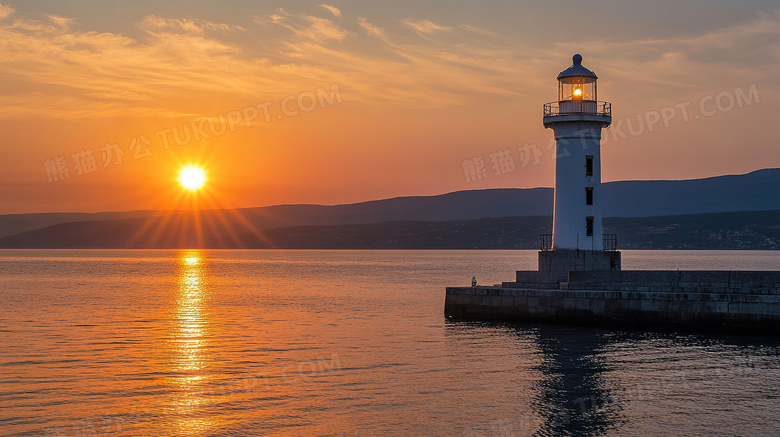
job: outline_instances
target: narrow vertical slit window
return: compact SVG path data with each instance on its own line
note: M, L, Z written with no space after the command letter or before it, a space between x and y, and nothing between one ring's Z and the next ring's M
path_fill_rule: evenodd
M593 176L593 160L594 156L588 155L586 157L586 176Z
M586 218L586 235L589 236L593 236L594 230L594 217L590 216Z
M592 187L586 187L585 190L586 190L585 195L586 193L586 205L593 205L593 196L594 188Z

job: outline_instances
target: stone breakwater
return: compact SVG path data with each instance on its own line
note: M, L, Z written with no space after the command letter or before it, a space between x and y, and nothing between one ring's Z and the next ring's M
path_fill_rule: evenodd
M651 327L694 330L780 335L780 271L569 271L568 281L553 282L536 282L539 272L519 271L515 282L505 282L497 286L447 287L444 310L446 316L456 318L498 319L518 321L536 321L560 323L612 325L631 327Z

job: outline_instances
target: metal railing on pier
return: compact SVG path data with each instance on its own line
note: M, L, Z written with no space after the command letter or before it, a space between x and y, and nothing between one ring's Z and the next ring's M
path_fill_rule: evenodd
M617 238L617 234L603 234L603 251L618 251ZM544 252L552 250L552 234L540 234L540 251L544 251Z
M540 251L551 251L552 249L552 234L541 234L540 237Z
M603 251L617 251L617 234L603 234Z

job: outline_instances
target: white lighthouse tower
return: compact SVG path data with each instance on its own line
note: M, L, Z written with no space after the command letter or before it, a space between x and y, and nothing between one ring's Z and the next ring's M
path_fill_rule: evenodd
M611 124L611 103L597 100L597 75L582 65L582 55L574 54L572 65L558 75L558 101L544 104L544 127L553 129L556 142L556 160L553 223L553 232L549 241L543 237L539 261L539 272L547 272L560 281L565 281L570 270L620 270L620 254L616 250L616 240L613 235L605 236L602 231L601 198L601 167L600 150L601 130Z

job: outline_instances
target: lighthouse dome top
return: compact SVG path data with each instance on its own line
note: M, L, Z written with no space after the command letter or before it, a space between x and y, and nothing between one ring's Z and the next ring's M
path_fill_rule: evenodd
M582 61L582 57L580 54L576 54L572 57L573 65L560 73L557 78L561 83L589 83L594 82L598 79L595 73L581 65Z

